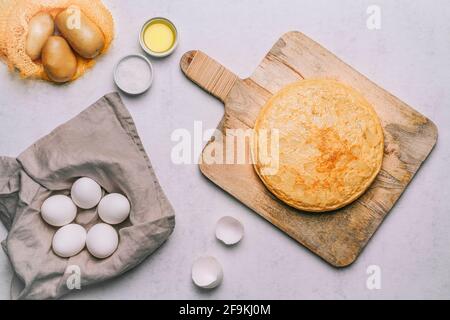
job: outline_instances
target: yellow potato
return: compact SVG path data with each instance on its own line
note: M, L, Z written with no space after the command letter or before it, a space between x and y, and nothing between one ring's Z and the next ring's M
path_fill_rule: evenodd
M53 18L50 14L46 13L40 13L33 17L30 21L28 27L28 32L26 40L26 53L33 61L38 59L41 55L42 49L50 36L54 34L54 22Z
M48 76L52 81L60 83L67 82L73 78L77 70L77 59L75 55L66 40L59 36L52 36L47 41L42 51L42 62L45 70Z
M100 54L105 45L105 39L103 34L96 24L92 21L78 8L74 6L71 6L58 14L55 20L58 28L62 35L69 43L74 50L82 57L88 59L94 58Z

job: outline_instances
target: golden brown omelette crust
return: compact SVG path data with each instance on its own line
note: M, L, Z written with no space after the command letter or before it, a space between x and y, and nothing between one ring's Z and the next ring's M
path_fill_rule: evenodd
M269 131L273 129L279 129L279 162L278 171L274 174L264 174L265 165L258 159L258 143L254 144L252 150L256 171L267 188L278 198L289 205L301 210L313 212L324 212L339 209L351 203L361 196L373 182L381 168L383 158L384 142L383 132L379 119L372 107L361 94L350 87L333 80L304 80L289 85L273 96L262 109L255 125L255 143L263 130Z

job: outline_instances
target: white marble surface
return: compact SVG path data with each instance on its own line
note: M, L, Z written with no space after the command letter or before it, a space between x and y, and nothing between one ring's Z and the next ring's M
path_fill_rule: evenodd
M112 66L123 54L140 52L137 37L139 28L146 19L153 16L166 16L175 22L181 34L180 44L174 55L164 60L153 60L156 77L150 92L139 98L125 98L161 183L177 212L177 226L170 240L157 252L136 269L113 281L83 290L68 297L78 299L283 299L335 298L339 299L422 298L450 298L450 169L450 89L450 3L446 0L376 1L382 9L382 29L373 32L366 28L366 9L373 1L330 1L320 0L310 1L240 0L226 1L162 0L120 1L106 0L117 22L117 37L110 53L99 61L98 65L84 77L69 86L57 87L46 83L23 81L0 65L0 155L16 156L37 139L77 114L105 93L115 90L112 80ZM176 166L170 160L171 147L170 133L177 128L193 129L194 120L203 120L205 128L214 128L221 118L223 110L221 104L194 86L180 72L178 62L183 52L193 49L201 49L243 77L248 76L280 35L289 30L301 30L376 82L433 120L440 129L440 139L436 148L406 192L355 264L344 270L334 269L286 236L202 177L196 166ZM190 279L190 267L194 258L207 253L214 255L222 262L225 273L224 284L215 291L201 292L193 286ZM223 215L231 215L243 220L247 236L237 248L227 249L214 239L214 223ZM8 299L11 270L5 254L0 251L0 298ZM366 268L373 264L380 265L382 272L382 289L371 291L366 288ZM6 238L6 230L0 226L0 239Z

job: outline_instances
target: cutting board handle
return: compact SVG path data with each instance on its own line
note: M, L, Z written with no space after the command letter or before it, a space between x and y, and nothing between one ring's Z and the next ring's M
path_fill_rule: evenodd
M201 51L189 51L183 55L180 62L180 66L183 72L186 76L200 87L223 102L224 102L237 81L238 77L219 63Z

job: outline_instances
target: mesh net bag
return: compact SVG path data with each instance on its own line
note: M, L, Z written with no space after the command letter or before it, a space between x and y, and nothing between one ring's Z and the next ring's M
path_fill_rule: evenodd
M0 59L6 63L11 71L17 70L23 78L33 78L49 80L40 61L32 61L25 51L26 38L28 33L28 22L37 14L41 12L47 12L55 17L60 11L73 5L79 7L86 16L96 23L104 35L105 41L105 45L102 54L108 50L114 37L114 22L111 14L100 0L0 0ZM77 79L96 63L94 59L85 59L77 55L78 63L78 68L73 80Z

